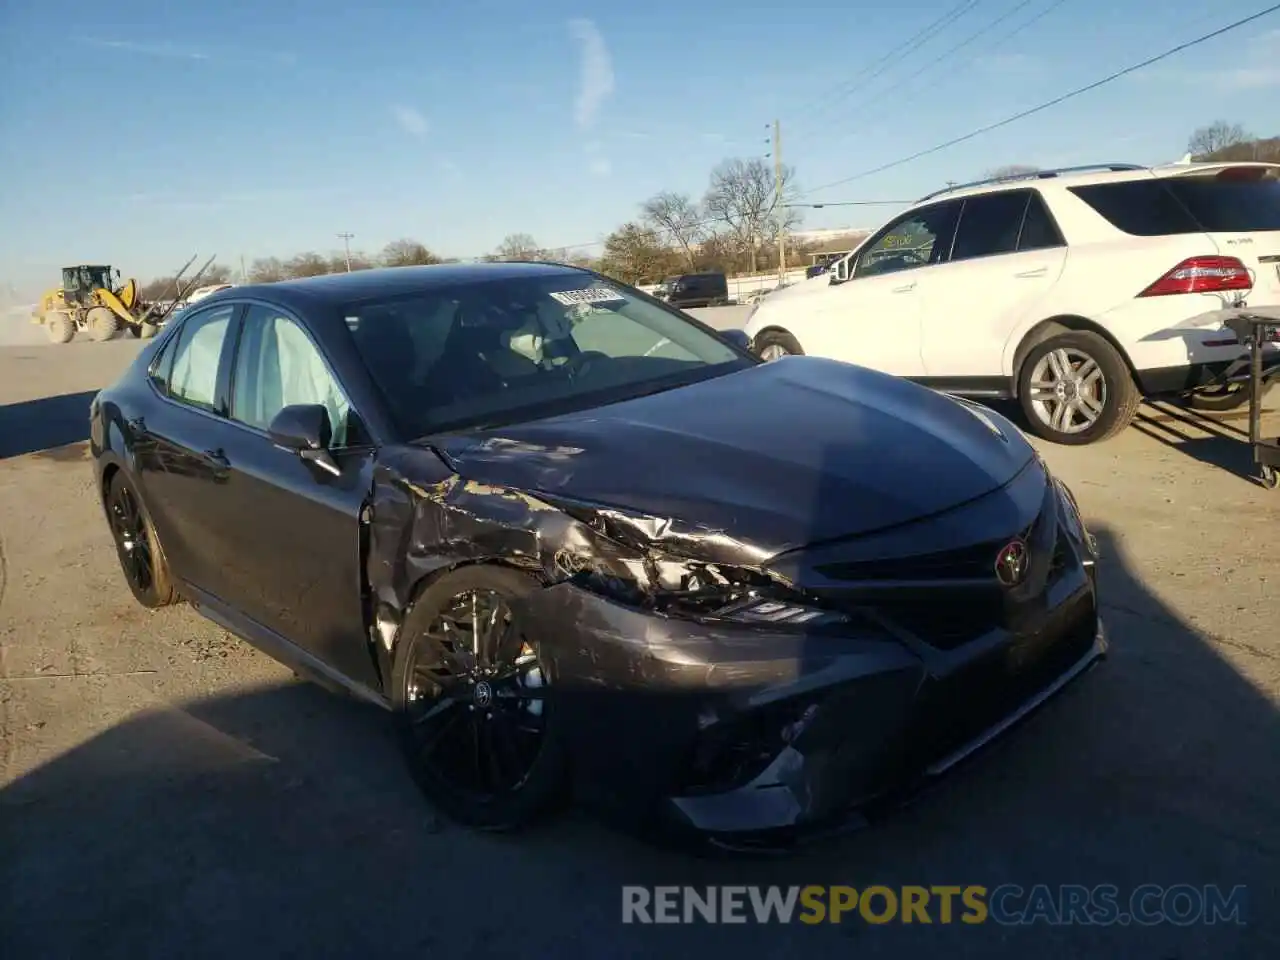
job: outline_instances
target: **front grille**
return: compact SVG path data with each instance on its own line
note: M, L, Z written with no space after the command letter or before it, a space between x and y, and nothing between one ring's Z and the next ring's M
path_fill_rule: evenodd
M938 650L954 650L994 630L1011 628L1011 604L1036 598L1022 593L1017 595L1003 588L996 577L995 562L1000 551L1016 536L1028 543L1030 568L1044 578L1039 590L1047 589L1070 565L1070 549L1059 527L1057 496L1052 486L1047 486L1040 510L1033 521L1018 533L947 551L888 560L825 563L815 568L832 586L824 591L828 600L850 612L869 611Z

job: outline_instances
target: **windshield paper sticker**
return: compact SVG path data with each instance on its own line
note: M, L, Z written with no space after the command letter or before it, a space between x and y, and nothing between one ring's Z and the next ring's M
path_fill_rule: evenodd
M606 288L589 288L585 289L553 292L549 295L558 302L566 306L601 303L612 303L625 302L625 297L613 290Z

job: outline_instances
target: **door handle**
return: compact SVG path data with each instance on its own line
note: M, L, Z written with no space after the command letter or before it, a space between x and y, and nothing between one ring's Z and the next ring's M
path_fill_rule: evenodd
M1026 271L1015 274L1015 278L1033 278L1042 277L1047 274L1047 267L1038 268Z
M230 462L223 450L221 448L214 450L208 450L204 451L203 456L211 465L220 470L226 470L230 468Z
M902 293L909 292L916 287L916 282L914 281L899 287L893 288L892 292L897 293Z

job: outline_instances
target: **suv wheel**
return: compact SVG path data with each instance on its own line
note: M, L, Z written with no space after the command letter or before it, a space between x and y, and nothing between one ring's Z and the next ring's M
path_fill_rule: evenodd
M763 361L773 361L788 355L803 356L804 352L796 338L786 331L774 329L762 331L753 342L754 351Z
M1141 400L1141 395L1124 360L1114 346L1101 336L1090 331L1070 331L1055 336L1033 348L1023 363L1019 373L1018 398L1031 431L1042 438L1064 445L1084 445L1108 439L1129 426Z

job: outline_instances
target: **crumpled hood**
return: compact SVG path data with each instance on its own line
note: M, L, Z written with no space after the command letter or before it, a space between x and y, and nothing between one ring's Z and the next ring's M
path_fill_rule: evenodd
M1031 447L1007 421L898 378L826 359L791 357L692 385L585 411L493 430L431 438L465 479L606 505L721 534L731 540L751 544L767 555L810 543L871 532L941 512L1002 487L1035 455Z

